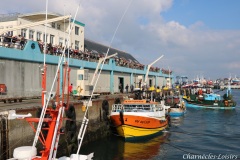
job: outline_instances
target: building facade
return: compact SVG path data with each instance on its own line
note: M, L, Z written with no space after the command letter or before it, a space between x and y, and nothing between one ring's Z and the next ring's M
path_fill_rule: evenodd
M72 28L69 41L70 40L69 44L70 48L83 51L84 49L84 30L85 24L75 20L74 23L70 23L74 20L72 19L64 19L66 20L62 20L54 22L48 23L46 26L47 27L46 38L45 36L45 24L40 25L31 27L29 28L23 28L19 30L10 31L6 33L4 33L10 36L16 36L20 35L26 39L30 39L36 41L40 41L45 42L45 39L47 43L51 43L52 45L56 45L63 46L68 43L67 42L68 32L70 28ZM36 22L43 21L47 18L46 17L45 13L33 13L29 14L14 14L4 15L0 16L0 29L7 29L12 30L10 29L16 26L24 25ZM62 16L61 15L53 13L48 13L47 19L50 19L54 18ZM72 27L71 24L73 24L74 25Z

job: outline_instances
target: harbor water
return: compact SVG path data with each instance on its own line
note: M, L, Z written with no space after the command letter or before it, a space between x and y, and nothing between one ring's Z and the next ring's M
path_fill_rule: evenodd
M183 117L175 119L171 119L171 125L162 135L138 142L126 142L121 138L115 135L96 141L82 147L81 152L86 153L94 152L94 160L156 160L201 159L240 159L240 90L232 90L234 98L237 102L237 107L233 110L222 110L187 108L187 113Z

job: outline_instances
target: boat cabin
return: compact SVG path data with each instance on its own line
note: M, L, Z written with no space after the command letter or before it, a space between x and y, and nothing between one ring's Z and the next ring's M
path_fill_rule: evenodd
M114 104L112 107L112 111L115 112L121 112L119 111L128 112L151 112L162 111L163 109L163 105L159 103L155 102L148 102L145 100L126 100L122 103L124 104Z
M204 94L204 100L211 100L212 101L217 100L221 100L221 96L217 94Z

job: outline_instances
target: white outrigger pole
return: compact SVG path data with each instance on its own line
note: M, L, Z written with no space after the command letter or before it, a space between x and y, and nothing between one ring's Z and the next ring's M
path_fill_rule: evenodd
M93 85L94 82L99 68L102 63L104 60L104 59L108 59L117 55L119 53L114 53L116 54L113 54L109 56L102 58L99 59L98 64L93 75L92 81L91 81L90 85Z
M151 66L161 59L164 55L161 56L153 62L152 63L148 65L146 75L145 76L144 85L148 84L147 83L149 71L151 67Z

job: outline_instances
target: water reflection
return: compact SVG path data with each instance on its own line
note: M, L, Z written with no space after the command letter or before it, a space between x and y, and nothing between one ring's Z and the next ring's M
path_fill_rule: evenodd
M181 126L179 125L183 124L184 118L184 116L179 116L181 117L171 117L171 124L170 122L171 126Z
M116 160L121 159L133 160L139 159L143 160L144 159L151 159L154 157L159 155L161 151L161 146L167 139L169 135L169 133L167 132L162 132L162 134L161 135L151 139L147 139L143 141L139 142L126 142L123 140L122 139L118 141L118 155L113 158L114 159ZM121 157L118 156L121 155Z

